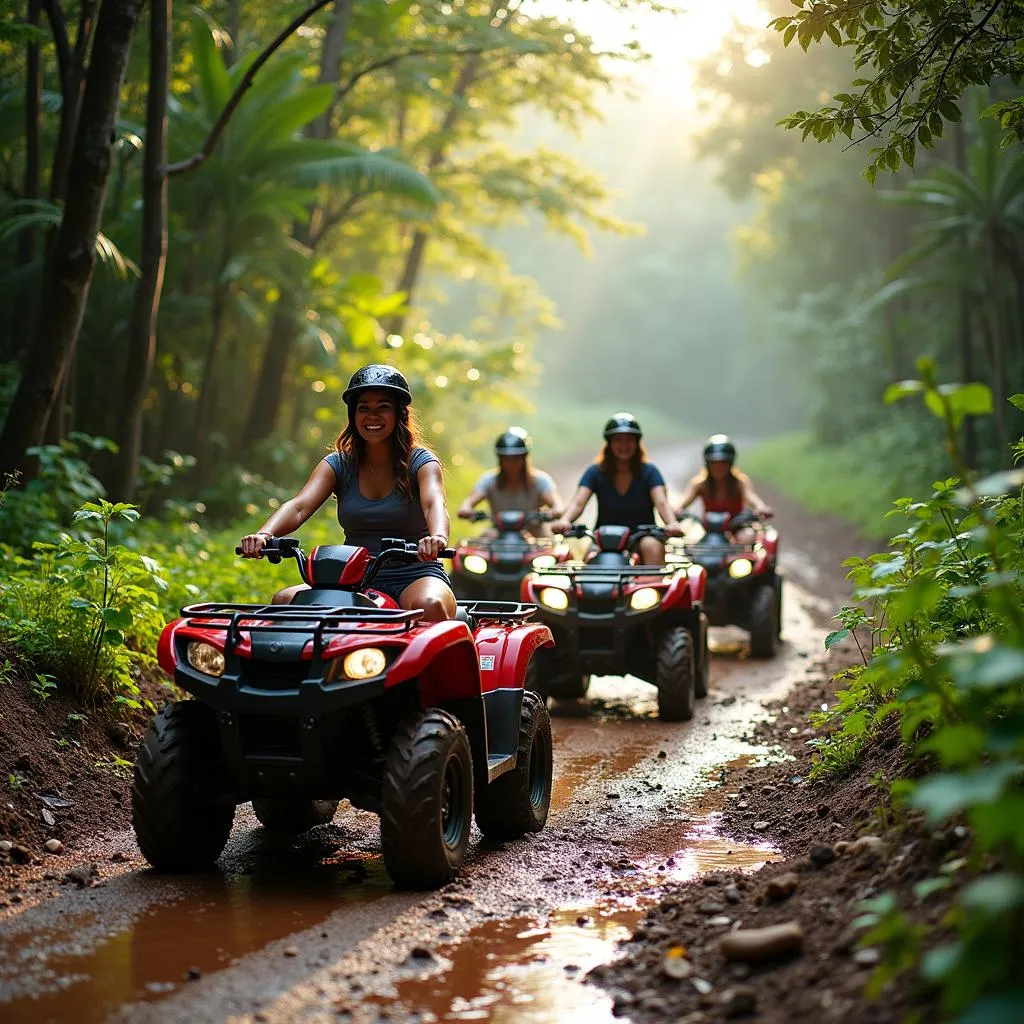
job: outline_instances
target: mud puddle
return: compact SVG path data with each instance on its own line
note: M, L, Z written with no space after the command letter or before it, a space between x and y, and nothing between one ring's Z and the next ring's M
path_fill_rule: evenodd
M159 1001L201 977L237 964L241 957L291 935L312 929L345 904L369 902L391 891L391 884L380 861L368 860L335 865L305 865L301 871L287 870L262 871L249 875L216 875L194 880L177 899L152 906L134 920L86 949L78 948L77 935L103 925L101 915L94 911L66 915L57 929L33 931L30 944L4 949L7 943L0 943L4 966L0 971L0 1018L7 1024L43 1024L50 1021L100 1022L125 1003Z
M719 835L720 814L686 823L681 846L667 856L636 864L624 857L600 884L604 891L592 902L563 907L543 919L521 916L486 922L470 930L460 941L440 946L425 964L428 970L396 980L393 995L376 995L362 1000L392 1015L399 1009L416 1014L416 1020L426 1022L489 1021L495 1024L578 1024L600 1024L617 1020L610 995L583 982L590 970L615 958L620 943L630 937L667 883L689 880L714 871L754 871L779 855L770 844L745 844ZM660 843L670 843L671 833L659 837ZM339 1002L335 1008L344 1012L348 1007Z

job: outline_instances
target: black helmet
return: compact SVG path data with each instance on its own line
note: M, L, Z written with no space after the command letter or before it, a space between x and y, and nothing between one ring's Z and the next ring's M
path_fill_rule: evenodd
M729 436L724 434L715 434L708 438L703 450L703 456L705 463L712 461L726 461L733 464L736 457L736 448Z
M642 430L637 420L630 412L620 412L612 416L605 425L603 435L606 440L616 434L629 434L638 437L642 437Z
M530 451L530 439L526 431L520 427L509 427L507 431L499 435L495 443L495 454L499 456L506 455L527 455Z
M412 396L408 383L403 374L393 367L385 364L370 364L359 369L352 376L342 398L346 404L351 404L360 393L369 390L382 390L390 392L401 404L411 404Z

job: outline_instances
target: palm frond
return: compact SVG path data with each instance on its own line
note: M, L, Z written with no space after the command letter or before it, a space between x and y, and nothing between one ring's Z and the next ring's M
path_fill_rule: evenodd
M403 197L429 207L435 206L439 198L438 190L428 177L409 165L384 154L359 150L345 144L311 142L302 146L307 159L296 165L295 172L300 182L311 185L326 185L343 188L351 192L379 192Z

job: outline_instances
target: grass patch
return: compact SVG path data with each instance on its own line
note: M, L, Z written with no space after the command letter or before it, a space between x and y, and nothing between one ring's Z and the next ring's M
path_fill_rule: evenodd
M824 447L805 433L790 433L761 443L743 453L742 467L756 481L763 479L810 512L835 514L853 524L868 537L887 539L888 533L884 517L897 495L880 476L871 458L857 446Z

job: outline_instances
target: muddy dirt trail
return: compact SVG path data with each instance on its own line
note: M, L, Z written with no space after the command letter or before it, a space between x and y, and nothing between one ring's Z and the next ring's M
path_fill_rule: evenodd
M342 805L334 821L292 842L271 841L246 807L239 808L231 841L215 875L183 878L161 877L147 870L130 833L112 833L68 862L50 861L55 872L82 862L99 864L98 881L32 905L31 898L0 912L0 1019L7 1024L54 1021L430 1021L481 1020L531 1022L612 1020L612 1000L582 977L593 967L612 958L620 941L659 897L659 886L717 868L755 868L775 855L770 845L732 842L721 835L714 786L725 763L774 755L750 741L753 723L766 717L764 706L813 673L821 648L821 599L793 583L787 592L783 646L773 662L748 661L742 633L716 630L710 694L689 724L666 724L656 718L655 689L631 678L595 680L589 702L553 708L556 776L550 824L534 838L502 844L475 842L461 878L435 894L393 891L380 861L377 818ZM655 454L662 464L692 459L692 445Z

